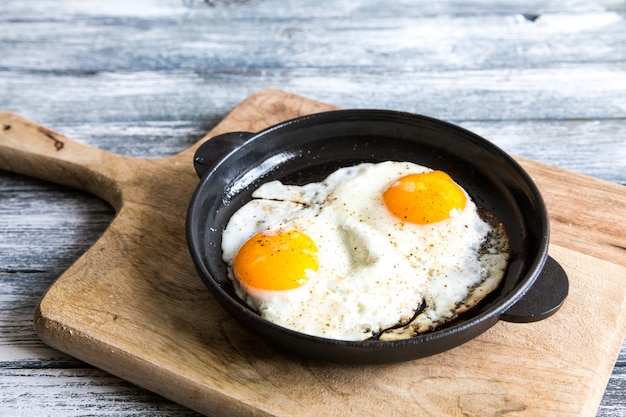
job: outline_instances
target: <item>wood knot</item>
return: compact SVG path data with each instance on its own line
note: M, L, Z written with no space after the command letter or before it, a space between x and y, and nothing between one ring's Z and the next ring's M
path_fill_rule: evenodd
M48 138L53 141L54 146L57 151L60 151L65 146L64 142L60 140L56 137L54 133L47 129L40 126L38 130Z

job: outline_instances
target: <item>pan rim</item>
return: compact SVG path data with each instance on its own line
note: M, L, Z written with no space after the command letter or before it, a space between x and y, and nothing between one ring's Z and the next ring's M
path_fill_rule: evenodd
M428 116L394 110L376 109L342 109L307 115L284 121L252 134L243 144L222 157L211 171L203 176L195 191L189 206L187 221L187 229L189 246L196 268L204 282L217 296L219 301L229 305L228 309L237 311L248 324L257 323L274 331L316 345L337 346L368 351L392 350L401 347L416 346L434 341L450 334L461 333L485 323L487 327L491 327L489 322L498 322L500 316L516 303L530 288L540 273L548 256L549 234L549 221L547 209L538 187L527 172L514 158L499 147L486 139L460 126ZM198 218L199 202L203 197L205 186L212 178L212 174L231 161L237 154L266 140L286 129L305 129L327 123L339 122L353 122L365 119L371 122L389 120L416 120L441 128L452 130L471 140L506 161L510 167L523 181L535 200L533 204L536 208L542 234L538 242L537 255L528 265L525 275L510 293L493 306L477 314L448 326L407 339L389 341L381 340L349 341L332 339L309 335L279 326L266 320L251 310L244 308L225 291L203 261L202 248L196 236L198 226L194 220Z

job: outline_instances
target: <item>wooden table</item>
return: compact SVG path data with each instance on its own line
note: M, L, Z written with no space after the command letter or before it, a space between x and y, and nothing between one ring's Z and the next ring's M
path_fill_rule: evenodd
M448 120L481 134L513 154L622 185L626 184L626 11L624 2L565 1L561 2L442 2L420 5L409 2L345 1L290 2L253 0L177 1L7 1L0 17L0 109L13 111L85 144L120 154L145 158L172 155L196 143L238 103L261 88L273 87L346 108L374 107L410 111ZM47 288L97 240L115 215L111 207L97 198L81 191L5 171L0 174L0 415L192 415L191 411L44 345L34 332L32 320L35 306ZM597 416L626 416L626 349L623 345Z

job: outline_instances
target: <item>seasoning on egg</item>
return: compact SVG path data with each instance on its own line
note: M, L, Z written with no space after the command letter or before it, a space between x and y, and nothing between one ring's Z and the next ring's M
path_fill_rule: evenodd
M445 173L411 163L388 161L376 164L367 163L339 169L320 182L301 186L285 185L277 181L266 183L254 192L253 199L234 214L225 229L222 240L223 257L238 295L263 317L277 324L306 334L338 340L400 339L433 329L471 308L500 284L508 263L509 249L504 228L491 217L482 214L466 192Z

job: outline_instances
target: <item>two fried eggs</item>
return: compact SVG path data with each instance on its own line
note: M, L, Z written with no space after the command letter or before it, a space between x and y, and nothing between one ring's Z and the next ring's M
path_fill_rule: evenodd
M339 340L402 339L433 329L473 307L501 283L508 263L509 248L504 227L480 212L468 194L445 173L412 163L388 161L376 164L366 163L338 169L321 182L297 186L274 181L263 184L253 194L253 199L237 211L229 220L222 237L223 258L238 296L266 319L281 326L310 335Z

